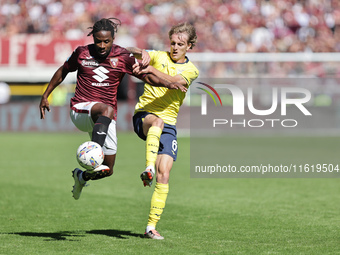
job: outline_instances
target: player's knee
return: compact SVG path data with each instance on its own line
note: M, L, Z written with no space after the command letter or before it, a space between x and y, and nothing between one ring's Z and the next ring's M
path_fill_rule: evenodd
M157 182L166 184L167 183L169 182L170 173L168 172L158 172L157 175Z
M107 117L111 119L114 117L114 109L110 106L106 106L105 110L102 112L102 115Z
M162 129L164 128L164 122L161 118L157 118L153 121L152 126L156 126Z
M91 110L92 114L92 117L95 122L99 117L99 116L103 116L107 117L111 119L114 117L114 111L113 107L110 106L102 103L98 103L93 106Z

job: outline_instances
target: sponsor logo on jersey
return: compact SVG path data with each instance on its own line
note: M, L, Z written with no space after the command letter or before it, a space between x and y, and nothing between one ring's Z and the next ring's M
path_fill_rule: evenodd
M110 58L110 65L114 68L116 68L118 65L119 59L117 58Z
M95 61L92 61L82 60L81 64L83 65L81 66L99 66L99 63Z
M104 67L101 66L93 70L93 71L96 75L91 76L99 82L100 83L92 83L93 86L107 86L110 84L106 83L101 84L103 81L109 78L109 76L105 74L109 73L109 71Z
M108 83L91 83L92 86L102 87L105 86L110 86L110 84Z

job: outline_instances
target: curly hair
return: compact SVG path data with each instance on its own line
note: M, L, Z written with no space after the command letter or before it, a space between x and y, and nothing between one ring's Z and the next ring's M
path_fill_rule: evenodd
M113 38L118 29L118 26L121 25L121 21L119 19L115 18L107 18L109 19L104 18L94 23L93 27L89 27L88 29L92 29L88 35L87 36L93 35L98 32L101 31L110 31ZM115 21L112 21L113 20Z
M175 25L170 29L169 33L169 37L171 40L171 36L174 34L183 33L187 33L189 38L188 40L188 44L191 44L190 50L191 49L196 45L197 39L196 30L194 26L189 23L185 22L177 25Z

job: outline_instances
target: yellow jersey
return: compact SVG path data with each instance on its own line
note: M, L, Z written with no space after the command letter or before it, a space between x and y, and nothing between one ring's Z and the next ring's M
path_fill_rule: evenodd
M178 89L173 89L171 90L164 87L155 87L146 83L144 86L144 91L143 95L139 97L139 101L135 107L135 113L143 111L149 112L154 114L161 118L165 124L176 125L179 109L182 104L185 97L185 92L183 92ZM179 74L183 77L189 87L192 83L199 75L199 71L187 57L185 63L174 63L171 58L169 52L159 51L148 51L151 59L150 61L150 65L162 72L172 76Z

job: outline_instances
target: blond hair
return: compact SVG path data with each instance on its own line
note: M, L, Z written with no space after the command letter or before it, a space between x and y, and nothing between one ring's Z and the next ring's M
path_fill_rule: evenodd
M189 23L185 22L177 25L175 25L170 29L169 33L169 37L171 40L171 36L174 34L183 33L187 33L189 39L188 40L188 44L191 44L190 50L191 49L196 45L197 39L196 30L194 26Z

